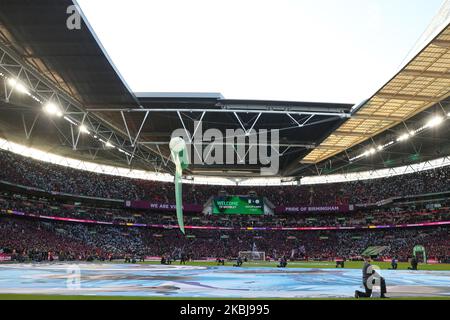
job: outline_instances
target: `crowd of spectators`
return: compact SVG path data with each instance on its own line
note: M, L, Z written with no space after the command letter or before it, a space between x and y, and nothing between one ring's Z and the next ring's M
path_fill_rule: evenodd
M50 252L63 259L79 259L83 260L96 259L123 258L131 255L136 257L147 256L171 256L176 259L183 254L191 259L220 258L231 259L236 258L240 251L256 250L265 252L267 257L274 259L284 256L297 260L331 260L339 258L351 259L360 256L365 249L371 246L386 246L382 256L391 257L397 256L400 261L406 261L412 254L413 247L420 244L426 248L428 257L440 261L446 261L450 255L450 230L444 227L436 228L369 231L286 232L266 231L236 231L220 232L208 230L188 231L188 237L182 235L176 230L148 229L61 223L57 222L51 223L3 217L0 220L0 249L4 252L30 259L39 252L43 258Z
M206 230L188 230L188 237L182 235L177 229L155 228L138 228L76 223L67 223L37 219L20 218L4 214L10 209L30 214L116 222L142 223L175 226L177 222L174 214L127 209L111 203L75 200L69 197L39 196L34 193L5 191L0 189L0 252L11 254L15 260L47 260L56 257L61 260L84 260L122 258L133 256L184 256L194 259L213 257L230 258L236 257L240 251L248 251L256 248L274 259L285 255L295 259L313 259L324 260L357 256L369 246L386 246L384 255L405 260L411 255L413 247L417 244L425 246L429 257L444 261L449 257L450 232L447 227L371 230L319 231L296 232L292 231L248 231L236 230L242 227L319 227L323 226L356 227L366 227L370 225L389 225L450 220L450 213L446 200L440 200L439 206L408 204L360 209L346 213L308 214L284 214L256 216L185 214L185 224L195 226L218 226L234 228L228 231ZM184 186L184 203L204 204L210 197L224 192L233 195L244 195L253 192L267 199L275 205L305 205L368 204L394 197L450 191L450 166L418 173L374 180L312 186L256 187L230 187L191 185ZM0 151L0 180L53 192L109 199L137 199L163 203L174 203L173 184L105 175L73 169L38 161L8 152Z
M19 260L27 258L31 260L41 261L48 259L48 253L57 254L62 260L89 260L89 257L102 255L101 250L75 238L69 240L64 235L62 229L60 231L57 226L40 222L1 218L0 221L0 249L4 252L12 254L13 259Z
M274 186L262 187L212 186L187 184L183 186L183 199L185 203L204 204L211 197L223 192L232 195L244 195L254 192L259 196L265 197L276 206L303 205L326 205L374 203L388 198L439 192L450 191L450 166L432 170L386 178L371 180L309 186ZM111 199L138 200L148 200L160 203L174 203L174 188L173 183L160 182L127 178L79 170L39 161L9 152L0 151L0 180L50 191Z
M366 208L344 213L300 213L269 215L219 215L185 214L184 219L185 225L196 226L215 226L232 228L251 227L366 227L370 225L396 225L427 222L450 221L450 212L449 205L445 202L440 202L438 207L422 208L406 205L399 207L390 207L370 209ZM43 197L34 197L29 195L4 192L0 195L0 209L7 210L13 210L29 214L99 221L117 223L130 223L177 226L176 215L170 212L163 213L152 211L138 211L127 208L113 207L107 208L92 204L84 204L80 202L51 200Z

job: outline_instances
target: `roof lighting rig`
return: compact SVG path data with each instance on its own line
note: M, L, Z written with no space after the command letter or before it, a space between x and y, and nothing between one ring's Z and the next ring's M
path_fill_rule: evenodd
M422 126L414 130L402 133L394 140L392 140L383 145L379 145L371 148L356 156L350 159L349 159L351 163L359 159L364 157L368 157L372 156L397 143L405 142L409 140L416 135L428 129L436 128L446 121L446 120L450 118L450 111L445 116L441 115L437 115L432 117Z

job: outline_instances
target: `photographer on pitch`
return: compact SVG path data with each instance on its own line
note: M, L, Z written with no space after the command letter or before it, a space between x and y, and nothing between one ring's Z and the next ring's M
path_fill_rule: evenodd
M370 264L371 260L371 256L364 256L364 265L362 271L363 285L365 289L365 292L360 291L356 290L355 293L355 298L368 298L372 297L373 287L378 279L379 280L381 292L380 298L388 298L384 295L387 293L385 279L378 273L374 270L372 265Z

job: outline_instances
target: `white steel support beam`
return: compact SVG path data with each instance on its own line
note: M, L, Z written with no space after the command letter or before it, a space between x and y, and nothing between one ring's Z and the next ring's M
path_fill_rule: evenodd
M30 128L27 128L26 120L25 119L25 115L22 113L21 115L23 124L26 137L27 140L31 139L30 138L34 128L40 116L40 113L36 114Z
M343 118L349 118L351 117L350 113L342 112L332 112L298 111L290 111L288 107L286 110L272 110L250 109L190 109L168 108L143 108L126 108L118 109L110 108L88 109L85 111L98 112L96 113L107 112L118 112L122 111L127 112L141 112L164 113L177 113L181 112L188 113L201 113L205 112L210 113L230 113L234 114L236 113L273 114L279 114L304 115L327 116L331 116Z
M137 133L135 138L132 143L132 147L135 147L136 143L138 140L144 125L146 121L149 114L149 112L146 112L143 120L139 128L138 133Z
M119 112L121 113L122 119L128 136L130 143L130 145L133 145L133 141L131 137L130 131L123 111Z
M122 146L122 150L127 151L122 155L130 154L134 150L134 146L138 141L138 135L134 140L130 138L129 130L124 132L109 123L101 116L87 112L85 106L56 84L48 79L38 70L24 61L11 50L2 43L0 43L0 83L3 79L3 83L5 94L3 100L11 104L14 104L11 99L17 89L7 83L7 79L13 79L17 81L26 89L26 93L22 92L16 94L27 94L36 102L35 106L30 105L30 109L34 109L35 113L40 113L42 108L41 106L50 101L58 105L63 113L67 121L66 125L78 125L83 122L83 118L91 125L90 130L95 130L95 135L104 140L109 140L106 138L112 131L114 140L118 145ZM140 161L149 162L145 159L153 158L149 155L160 156L156 151L144 145L138 143L144 157L139 156ZM78 135L71 144L73 148L78 146ZM62 126L64 122L60 124L52 121L55 126ZM27 135L31 135L32 131L27 129ZM131 143L125 143L128 139ZM59 127L58 131L63 134Z
M80 126L78 128L77 137L74 145L73 146L73 150L76 150L78 145L79 140L81 133L80 127L83 126L87 115L87 114L86 112L83 116Z

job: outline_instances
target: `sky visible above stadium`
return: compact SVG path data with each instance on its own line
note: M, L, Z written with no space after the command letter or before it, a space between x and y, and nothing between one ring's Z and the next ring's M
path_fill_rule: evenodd
M136 92L219 92L229 99L286 100L357 103L371 95L392 77L440 8L443 0L266 0L133 0L121 1L99 0L77 0L80 6L108 54L131 89Z

